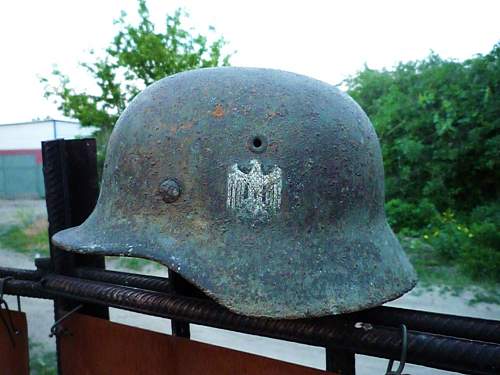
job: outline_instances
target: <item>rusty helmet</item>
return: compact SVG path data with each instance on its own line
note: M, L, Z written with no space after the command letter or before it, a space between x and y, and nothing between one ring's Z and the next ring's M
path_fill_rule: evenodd
M82 225L59 232L52 237L53 244L69 251L148 258L164 264L229 309L245 315L279 318L293 318L345 313L375 306L399 297L416 284L415 272L387 222L384 210L384 175L379 142L368 117L350 97L333 86L304 76L276 70L225 67L194 70L164 78L147 88L133 100L120 117L110 137L100 195L95 210Z

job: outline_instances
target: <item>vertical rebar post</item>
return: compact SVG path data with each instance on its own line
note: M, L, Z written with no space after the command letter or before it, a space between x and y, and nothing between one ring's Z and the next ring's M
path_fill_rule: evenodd
M185 295L189 295L191 285L186 281L179 275L173 271L169 270L168 275L173 290L181 294ZM172 335L186 338L190 339L190 327L188 322L171 319L171 329Z
M104 256L87 256L68 253L52 245L50 238L58 231L81 224L90 214L95 206L98 195L96 151L96 144L94 139L65 140L59 139L42 143L43 167L47 212L49 225L48 229L50 252L50 268L58 274L71 275L77 266L90 266L105 269ZM56 321L66 312L74 308L77 304L66 299L57 298L54 302L54 316ZM109 319L109 311L107 307L87 304L79 312L105 319ZM56 338L57 354L60 350L60 339ZM58 354L58 363L59 373L61 368Z
M347 350L339 349L333 349L326 346L326 370L333 372L340 375L355 375L355 353L351 351Z

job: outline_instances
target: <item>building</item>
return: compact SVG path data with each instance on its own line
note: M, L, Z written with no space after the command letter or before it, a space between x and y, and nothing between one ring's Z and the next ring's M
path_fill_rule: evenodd
M44 189L42 168L41 142L60 138L71 139L90 136L97 128L83 127L77 122L54 120L46 120L9 124L0 124L0 199L31 198L44 198Z

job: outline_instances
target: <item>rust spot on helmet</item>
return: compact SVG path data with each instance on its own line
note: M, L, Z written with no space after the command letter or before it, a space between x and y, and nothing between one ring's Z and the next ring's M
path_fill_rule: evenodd
M179 125L175 125L170 127L170 132L173 136L174 135L180 130L188 130L192 128L194 124L193 122L188 122Z
M266 118L267 120L271 120L276 117L278 116L279 117L283 115L281 112L275 111L271 111L266 113Z
M221 104L217 104L212 112L212 116L216 118L221 118L223 117L225 113L223 108Z
M278 144L277 142L273 142L269 144L268 149L271 152L277 152L278 150Z

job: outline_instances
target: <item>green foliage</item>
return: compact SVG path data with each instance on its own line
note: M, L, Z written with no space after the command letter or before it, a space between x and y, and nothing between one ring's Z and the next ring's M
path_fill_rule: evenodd
M41 81L45 84L45 97L54 99L65 116L78 119L83 126L97 126L99 130L96 135L99 147L98 156L101 163L103 159L107 142L112 129L119 116L135 96L147 86L160 79L176 73L192 69L228 65L230 56L222 52L226 44L224 38L212 36L214 29L210 27L207 35L197 34L183 27L183 19L189 15L179 9L172 15L167 15L164 28L159 31L151 21L145 0L138 0L139 23L135 25L128 24L127 15L123 12L115 22L120 29L101 58L92 53L94 57L94 62L81 64L97 84L97 92L92 94L72 88L70 78L59 70L55 68L52 78L56 79L57 84L50 84L51 80L43 77Z
M53 351L48 351L39 343L35 343L30 341L29 345L30 357L30 375L57 375L57 362L56 353Z
M432 218L427 225L419 230L411 230L404 228L399 232L403 234L410 234L414 240L410 249L427 254L422 259L427 266L432 267L439 265L454 267L458 270L472 279L495 283L500 281L500 233L498 229L500 225L500 204L477 207L470 215L457 218L455 214L449 210ZM405 215L418 211L411 207ZM410 206L402 205L403 209Z
M461 263L467 272L477 279L483 278L500 281L500 204L478 207L472 212L471 217L470 231L472 235L468 237L469 241L466 241L461 256L463 260Z
M455 261L460 258L464 245L473 235L469 229L464 224L460 224L454 219L454 215L448 211L438 219L436 224L432 225L424 232L423 237L437 252L444 261L449 262Z
M154 261L149 260L140 258L124 257L118 257L108 256L107 259L109 261L114 261L111 267L112 268L117 270L121 270L129 272L131 271L144 272L147 268L151 269L158 270L162 268L161 264Z
M462 265L455 261L445 261L442 255L422 237L408 237L399 235L399 238L419 276L419 285L425 288L433 288L438 285L441 292L459 295L466 289L472 294L468 304L473 304L482 302L500 304L500 291L498 282L487 278L473 278L470 273L464 271Z
M459 211L468 211L479 205L499 199L497 185L500 180L499 152L500 144L500 43L487 55L481 55L463 62L444 60L435 54L422 61L401 63L393 70L374 71L367 67L356 76L347 80L349 92L367 113L374 125L381 141L386 174L386 191L388 200L397 199L417 205L423 199L428 199L441 212L451 207Z
M0 247L1 247L32 256L48 256L49 252L48 231L46 219L36 219L31 215L21 212L23 213L18 213L19 224L10 226L0 231Z
M457 279L443 270L442 266L473 279L500 282L500 207L498 184L500 180L500 44L496 44L489 54L477 56L463 62L444 60L434 53L424 60L401 63L392 70L372 70L367 67L346 82L350 93L367 113L375 127L381 142L386 178L386 209L391 226L405 240L417 269L445 280L449 277Z
M400 232L403 234L411 234L413 230L422 228L428 225L439 214L432 202L427 199L424 199L417 203L411 203L403 201L399 199L393 199L388 201L385 206L389 222L391 226L396 232Z

